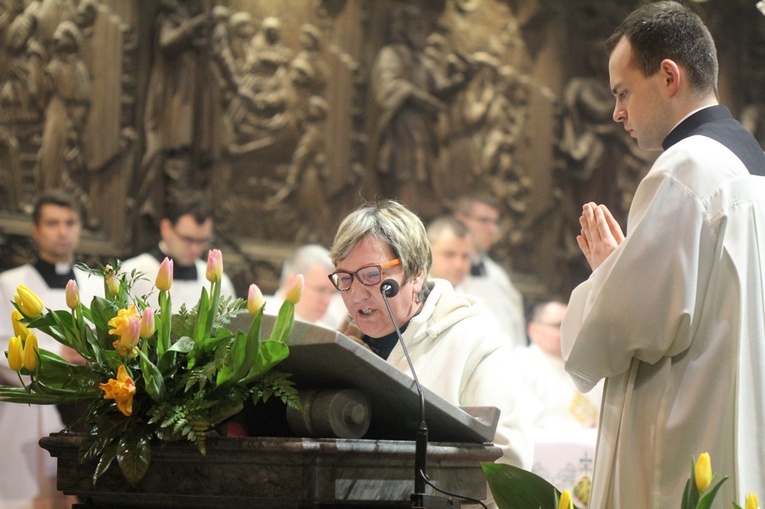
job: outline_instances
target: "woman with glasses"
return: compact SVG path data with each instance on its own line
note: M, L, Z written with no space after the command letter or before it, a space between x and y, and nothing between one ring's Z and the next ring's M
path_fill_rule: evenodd
M525 468L531 468L532 453L531 420L521 381L513 368L513 351L496 326L496 321L488 319L482 304L470 297L455 293L449 281L437 279L428 280L427 274L431 261L431 252L424 226L417 216L394 200L361 206L345 218L338 229L330 254L337 270L328 276L340 293L349 312L348 325L343 332L357 331L360 340L374 352L401 371L409 374L410 370L380 290L381 282L394 279L401 287L396 295L388 298L392 313L401 331L420 383L452 404L460 406L493 406L502 410L494 441L504 451L500 461Z

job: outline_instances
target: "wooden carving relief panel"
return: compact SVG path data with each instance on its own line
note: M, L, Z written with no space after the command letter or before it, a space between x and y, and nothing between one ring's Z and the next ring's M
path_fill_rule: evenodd
M66 188L82 202L87 228L82 245L84 251L94 255L118 253L129 243L132 226L127 220L128 204L127 196L132 174L131 153L133 130L124 106L134 98L134 87L128 78L135 73L133 53L135 42L133 32L105 5L86 0L77 3L60 0L45 0L32 2L9 1L3 3L0 19L0 157L1 189L0 226L6 234L24 236L30 233L29 215L35 195L41 190L56 187ZM6 246L10 256L28 257L25 242Z
M493 254L513 270L526 294L558 291L564 295L588 273L574 243L577 215L584 200L606 202L623 221L636 184L651 162L610 118L612 105L600 44L634 2L525 0L8 0L0 2L0 221L5 268L31 257L29 208L37 190L54 186L68 187L84 204L88 214L81 250L90 259L128 256L152 246L157 240L156 224L168 200L181 193L202 189L217 207L215 244L227 252L227 270L243 289L254 280L268 291L275 285L280 263L294 245L308 242L331 243L338 222L364 199L397 198L427 221L448 211L460 194L481 189L494 194L502 205L501 239ZM762 94L751 90L748 122L756 125Z

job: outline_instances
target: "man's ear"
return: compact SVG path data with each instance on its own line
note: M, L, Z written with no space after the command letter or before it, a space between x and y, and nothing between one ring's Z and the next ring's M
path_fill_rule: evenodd
M172 228L172 224L170 220L166 218L165 218L161 220L159 224L159 228L160 234L163 239L171 232Z
M672 97L678 92L685 77L677 63L669 59L664 59L660 65L660 71L668 96Z

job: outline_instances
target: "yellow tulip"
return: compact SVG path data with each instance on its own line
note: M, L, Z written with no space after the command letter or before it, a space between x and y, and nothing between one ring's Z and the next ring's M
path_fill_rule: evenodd
M758 499L756 493L749 493L746 498L745 509L759 509Z
M304 278L302 274L298 274L293 280L290 286L287 291L285 299L292 304L296 304L300 301L304 284Z
M14 301L22 313L27 317L32 318L36 318L42 315L44 305L41 300L34 292L24 285L19 285L14 296Z
M124 365L120 365L118 369L117 378L110 378L106 384L99 384L99 387L105 392L104 399L114 399L120 412L127 416L132 416L132 408L133 398L136 392L136 387L134 382L128 374Z
M169 291L172 285L173 279L173 261L166 257L161 263L155 282L156 287L161 291Z
M67 307L73 310L79 307L80 303L80 299L78 286L75 280L71 279L67 283L65 291L65 295Z
M258 286L254 284L251 284L248 291L248 298L247 300L248 312L253 316L257 315L262 307L264 303L264 301L262 293Z
M559 502L558 509L573 509L573 503L571 498L571 494L569 490L563 490L560 497Z
M217 282L221 280L223 272L222 252L218 249L211 249L208 254L206 274L207 280L211 282Z
M704 492L710 485L712 481L712 475L711 460L709 454L705 452L700 455L697 461L695 469L695 479L697 488L700 493Z
M27 326L22 321L24 318L22 314L18 310L14 308L11 316L14 334L23 340L28 336L29 330Z
M20 371L23 366L23 348L21 338L15 336L10 338L7 353L8 362L11 369L15 371Z
M35 372L38 364L38 342L35 335L33 333L29 333L24 343L23 356L23 365L29 372Z
M113 297L118 295L120 291L120 281L117 275L111 267L107 266L104 276L104 280L107 288L109 297Z

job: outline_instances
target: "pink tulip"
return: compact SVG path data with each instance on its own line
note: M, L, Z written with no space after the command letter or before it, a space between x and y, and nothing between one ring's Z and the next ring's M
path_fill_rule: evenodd
M80 306L80 300L78 286L75 280L71 278L66 285L65 294L67 307L73 310Z
M285 299L292 304L296 304L300 301L304 284L304 278L302 274L298 274L293 280L290 286L287 291Z
M154 334L155 330L155 321L154 312L151 307L146 307L143 311L140 323L139 334L140 338L144 339L148 339Z
M223 269L222 252L218 249L211 249L208 254L206 274L207 280L214 283L221 280L223 273Z
M169 291L172 285L173 279L173 262L169 257L165 257L160 266L155 282L156 287L161 291Z
M262 293L258 286L252 283L249 288L248 295L247 303L248 311L253 316L257 315L262 307L263 307L264 301Z

